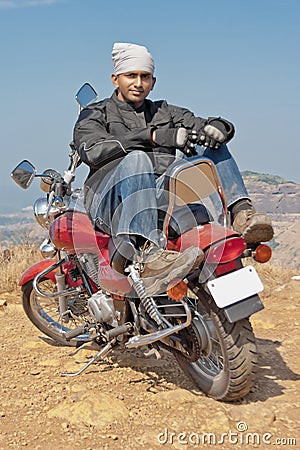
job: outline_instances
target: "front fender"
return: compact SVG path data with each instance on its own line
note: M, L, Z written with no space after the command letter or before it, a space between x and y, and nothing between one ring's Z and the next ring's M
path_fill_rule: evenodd
M52 264L56 263L56 259L49 259L45 260L42 260L34 264L28 268L24 271L19 282L19 286L22 286L27 283L27 282L32 280L41 272L52 265ZM55 268L54 270L45 276L45 278L51 279L54 283L56 283L55 272Z

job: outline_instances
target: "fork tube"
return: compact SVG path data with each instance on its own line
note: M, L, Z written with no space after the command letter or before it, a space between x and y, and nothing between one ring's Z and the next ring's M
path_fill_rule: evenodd
M63 271L62 266L58 266L56 270L56 274L55 274L57 286L57 289L58 293L66 291L65 275ZM68 297L64 296L60 296L58 297L59 301L59 310L60 316L63 320L66 324L69 320L68 314L65 314L68 309Z

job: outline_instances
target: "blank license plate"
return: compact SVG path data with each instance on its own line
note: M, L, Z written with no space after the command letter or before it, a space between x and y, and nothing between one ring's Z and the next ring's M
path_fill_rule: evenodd
M218 307L222 308L238 302L244 299L260 292L264 289L263 285L254 267L248 266L231 273L212 280L207 283L208 288Z

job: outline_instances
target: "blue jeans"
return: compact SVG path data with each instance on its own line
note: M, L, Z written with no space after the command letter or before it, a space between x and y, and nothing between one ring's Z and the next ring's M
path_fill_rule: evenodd
M138 235L158 244L158 211L164 180L163 175L156 179L151 161L147 153L140 151L131 151L123 158L116 167L106 174L94 196L90 212L94 225L112 236L131 235ZM211 150L202 147L198 149L200 155L213 161L217 169L226 195L228 206L243 198L249 198L246 188L236 164L226 145L222 145L219 150Z
M229 207L239 200L245 198L249 199L249 196L243 181L242 177L235 161L228 149L227 145L222 145L218 150L214 150L209 148L201 147L197 148L199 156L202 156L208 159L212 160L216 167L224 190L227 201L227 206Z

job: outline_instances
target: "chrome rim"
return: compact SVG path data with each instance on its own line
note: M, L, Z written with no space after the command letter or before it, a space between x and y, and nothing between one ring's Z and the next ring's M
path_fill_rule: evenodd
M84 313L75 317L70 318L68 322L63 321L59 313L59 309L58 298L48 298L39 296L32 288L30 296L30 303L32 312L37 321L45 328L49 330L52 334L56 334L57 336L61 336L63 332L71 330L81 326L86 321L88 314ZM43 292L48 293L52 293L56 291L56 285L50 280L45 280L39 283ZM84 341L88 339L89 335L87 332L86 334L76 337L76 341Z
M225 367L225 359L224 357L225 351L223 343L220 337L218 328L215 322L207 313L205 309L199 301L198 306L198 311L203 321L206 325L208 331L209 343L207 350L207 354L202 356L195 362L191 363L196 370L200 370L207 376L214 378L220 375L224 371Z
M224 358L222 348L220 341L215 339L211 337L212 350L208 356L199 358L197 362L193 363L194 364L207 375L211 377L215 377L219 375L224 369Z

